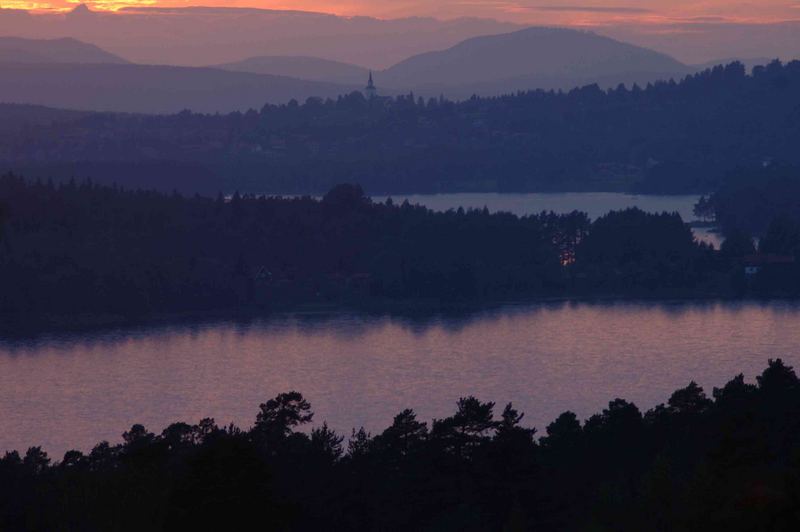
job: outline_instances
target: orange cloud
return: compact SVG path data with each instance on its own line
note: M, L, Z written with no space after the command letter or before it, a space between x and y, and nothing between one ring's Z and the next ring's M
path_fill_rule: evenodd
M588 25L618 24L628 22L643 24L660 24L691 20L715 20L719 22L772 22L796 19L800 14L800 4L795 0L585 0L335 0L87 0L10 0L0 2L0 7L44 11L69 11L82 2L94 10L113 11L134 7L185 7L199 5L221 7L246 7L313 11L352 16L364 15L388 18L407 16L435 16L441 18L452 18L464 16L480 16L533 24Z

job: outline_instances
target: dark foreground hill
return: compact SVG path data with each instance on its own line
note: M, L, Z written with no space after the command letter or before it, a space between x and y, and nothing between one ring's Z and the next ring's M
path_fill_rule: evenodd
M773 359L752 385L741 374L708 395L694 381L674 392L666 402L643 413L634 403L618 398L583 423L569 410L539 431L525 425L522 411L469 396L458 400L453 415L427 423L409 409L399 413L389 427L375 435L355 429L348 440L314 418L311 404L298 392L283 393L255 408L253 427L220 426L208 417L195 424L177 422L156 434L137 424L122 435L123 443L100 442L88 453L70 451L54 462L39 446L0 457L0 527L4 530L174 530L239 529L292 530L582 531L587 530L630 532L666 530L750 532L754 530L789 531L800 528L797 503L800 498L800 424L800 382L792 367Z
M563 295L592 286L601 291L681 292L699 290L718 273L711 250L694 242L691 233L677 215L653 215L632 211L590 224L584 214L531 216L525 218L482 211L435 213L421 207L371 202L357 186L338 186L320 200L308 198L284 199L234 195L230 200L191 197L72 183L60 186L30 183L10 175L0 178L0 200L4 220L0 250L0 315L9 319L84 314L132 318L166 312L227 311L244 310L263 311L312 303L367 305L426 300L435 305ZM637 245L637 259L621 269L626 251L609 247L616 228L634 224L625 234ZM573 264L586 274L586 281L573 286Z
M12 326L58 318L99 317L123 321L194 312L264 312L313 304L382 308L412 304L439 307L480 306L501 301L583 297L706 298L752 294L796 297L800 292L800 263L782 264L745 279L740 254L721 253L695 241L691 230L676 213L648 214L635 209L610 213L590 223L585 214L517 216L478 210L436 213L415 205L371 202L356 185L340 185L322 199L234 196L228 200L124 190L85 183L56 186L49 183L30 183L13 176L0 177L0 221L0 323Z

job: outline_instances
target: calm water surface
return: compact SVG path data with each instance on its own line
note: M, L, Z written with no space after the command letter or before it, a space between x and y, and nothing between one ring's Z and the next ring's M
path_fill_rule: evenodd
M591 304L581 303L510 307L457 318L435 317L415 320L347 314L285 316L245 324L224 322L54 336L32 340L0 340L0 451L40 444L57 457L70 447L86 450L103 438L118 443L122 432L138 421L157 432L175 420L196 421L206 416L248 427L254 420L258 404L285 390L298 389L311 400L319 424L324 420L343 433L362 425L374 432L385 428L398 411L411 406L426 420L451 414L456 400L467 393L500 403L512 401L526 413L526 422L541 429L567 408L586 418L616 397L625 397L645 409L666 400L669 393L695 379L709 391L742 371L750 381L764 368L768 357L781 357L800 367L800 305L785 303L648 304L644 303Z

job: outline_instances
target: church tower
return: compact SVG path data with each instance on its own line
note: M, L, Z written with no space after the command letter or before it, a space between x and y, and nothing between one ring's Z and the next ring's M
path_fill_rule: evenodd
M377 89L374 83L373 78L372 71L370 71L369 76L368 84L365 88L365 94L368 99L371 99L377 96Z

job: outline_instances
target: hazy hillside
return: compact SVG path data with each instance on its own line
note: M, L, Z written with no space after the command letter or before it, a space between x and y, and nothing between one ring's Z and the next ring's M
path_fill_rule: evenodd
M237 62L218 65L217 68L233 71L283 76L307 80L329 82L352 85L365 85L369 74L369 69L357 65L311 57L297 56L261 56L250 58Z
M434 98L422 101L406 96L368 101L359 92L322 104L263 106L256 112L215 116L187 113L153 116L96 113L83 116L60 116L58 111L0 106L0 123L18 127L0 127L0 170L12 169L34 178L92 177L95 181L215 194L218 190L286 194L323 193L337 183L358 182L373 194L456 192L629 191L644 193L701 193L716 189L727 172L734 168L760 166L766 161L800 164L800 61L785 65L775 62L747 74L739 62L690 76L677 83L660 82L640 90L620 89L605 91L591 86L566 92L535 91L499 98L479 98L456 102ZM38 125L19 117L36 112Z
M14 28L14 35L36 38L53 38L67 35L92 43L137 63L200 66L233 62L249 57L264 56L301 56L318 57L355 64L384 68L413 55L430 50L447 48L469 37L507 32L522 26L485 19L462 18L446 21L421 17L385 20L368 17L344 17L310 12L240 8L177 8L140 7L123 9L116 12L97 12L81 7L68 14L32 14L19 10L0 9L0 28Z
M474 92L485 95L535 88L568 88L596 82L604 86L613 86L619 83L645 82L685 75L692 69L665 55L588 32L551 28L529 28L511 33L472 38L446 50L421 54L403 61L381 73L378 79L379 85L430 92L441 91L452 97L465 97Z
M442 93L453 99L467 98L474 94L490 95L535 89L566 89L596 83L603 87L616 87L619 83L641 85L658 80L681 77L695 70L665 55L591 33L556 28L530 28L510 33L471 38L443 51L428 52L411 57L385 70L375 72L376 82L384 94L411 91L426 96L437 96ZM288 76L300 79L341 83L362 86L368 75L367 68L316 58L315 57L257 57L219 67L230 70Z
M85 118L88 113L79 111L66 110L32 105L23 105L0 103L0 133L13 132L28 128L49 127L79 120Z
M51 39L30 39L15 37L0 37L0 62L41 63L95 63L122 64L129 63L125 59L105 51L98 47L71 38Z
M128 112L161 113L178 112L184 109L209 113L261 108L267 102L284 103L294 98L300 101L312 96L334 97L357 88L339 85L313 82L282 77L225 71L207 68L130 65L48 64L0 64L0 102L35 104L73 109Z
M781 58L784 62L796 58L800 52L800 20L796 16L794 19L770 23L745 21L738 23L732 20L721 23L688 23L679 20L659 26L662 31L653 31L653 25L622 24L596 27L594 31L625 42L630 42L648 48L660 51L678 59L687 64L706 64L724 58ZM759 4L753 3L753 13L758 12Z

